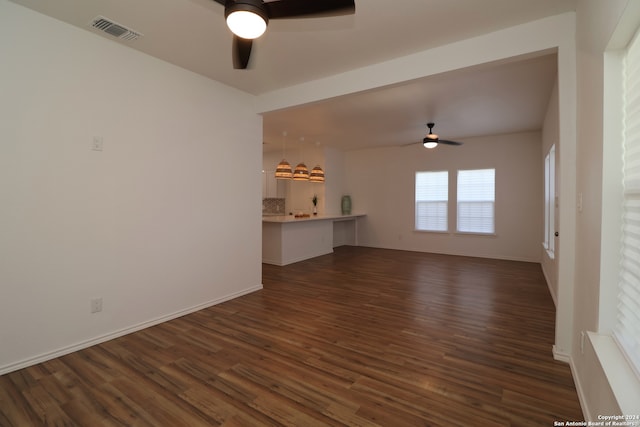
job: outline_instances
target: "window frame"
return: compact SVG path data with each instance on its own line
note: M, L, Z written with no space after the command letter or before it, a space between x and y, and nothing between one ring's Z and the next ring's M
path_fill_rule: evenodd
M602 191L600 273L598 304L597 332L586 332L589 341L622 413L635 413L640 396L640 378L613 336L617 313L619 268L621 260L619 252L622 226L623 183L623 153L624 113L625 95L623 85L623 77L625 73L623 65L627 47L640 29L640 14L633 18L630 14L628 19L623 19L617 26L612 40L617 37L617 42L611 44L604 54L603 127L603 146L607 148L602 152Z
M545 209L544 235L543 246L547 253L550 259L554 259L555 255L555 218L556 196L555 181L556 169L556 154L555 143L550 148L545 157L544 172Z
M456 189L456 233L461 234L469 234L489 236L496 236L496 175L496 167L493 168L471 169L458 169L456 175L457 182L455 187ZM470 172L479 172L482 171L493 171L492 181L493 185L492 192L492 200L485 199L483 200L461 200L460 198L461 178L460 180L461 173ZM491 203L491 231L473 230L461 230L461 214L460 216L461 203L467 204L470 203Z
M640 317L638 313L640 306L640 264L637 260L637 255L640 250L640 133L638 126L640 122L640 112L638 108L640 99L640 30L626 48L623 63L623 91L624 95L622 125L624 130L621 141L622 149L621 188L622 192L620 237L618 243L620 257L619 272L616 290L617 295L616 320L613 329L613 337L630 364L638 380L640 380Z
M439 171L416 171L414 179L414 230L421 232L444 233L449 233L449 193L450 187L449 183L450 175L448 170L441 170ZM430 200L418 200L418 195L419 175L425 176L429 174L434 174L445 175L446 189L444 192L446 195L446 199ZM419 213L420 203L434 203L445 204L444 209L444 215L440 215L439 217L444 219L444 229L434 228L419 228L419 221L422 217Z

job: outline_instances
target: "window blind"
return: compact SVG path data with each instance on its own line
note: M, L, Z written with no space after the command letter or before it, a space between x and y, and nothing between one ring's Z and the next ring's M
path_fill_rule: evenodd
M624 67L625 72L624 83L625 105L624 114L623 173L623 205L620 276L618 290L618 308L617 319L614 331L614 336L635 369L636 373L640 373L640 44L637 36L627 49Z
M447 215L448 209L448 171L439 171L437 172L417 172L415 182L415 226L417 230L432 231L448 231L448 226Z
M495 193L495 169L482 169L480 170L459 170L457 180L457 230L461 232L490 233L494 233L495 225L494 215Z

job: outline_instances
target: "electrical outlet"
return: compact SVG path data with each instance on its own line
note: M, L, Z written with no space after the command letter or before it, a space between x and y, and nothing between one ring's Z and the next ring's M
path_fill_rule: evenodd
M91 300L91 313L97 313L102 311L102 298L96 298Z

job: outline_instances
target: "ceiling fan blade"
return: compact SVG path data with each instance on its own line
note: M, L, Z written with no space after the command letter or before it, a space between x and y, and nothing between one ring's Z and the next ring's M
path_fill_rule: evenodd
M303 17L322 16L335 16L346 15L355 13L355 4L354 0L278 0L264 3L270 19Z
M246 69L248 65L251 53L253 40L249 39L244 39L234 35L232 49L233 61L234 69Z
M225 6L226 0L213 0L216 2L224 6Z
M446 140L439 139L438 142L438 143L452 145L457 145L455 146L463 145L463 143L461 142Z

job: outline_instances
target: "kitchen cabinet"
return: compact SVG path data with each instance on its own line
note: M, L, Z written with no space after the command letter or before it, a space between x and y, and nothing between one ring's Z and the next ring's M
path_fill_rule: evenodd
M275 178L275 171L262 171L262 192L263 198L284 198L286 195L286 182L283 180L279 180Z

